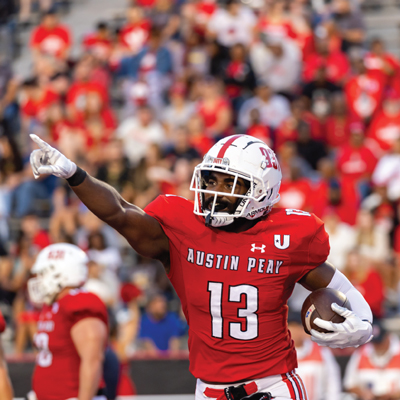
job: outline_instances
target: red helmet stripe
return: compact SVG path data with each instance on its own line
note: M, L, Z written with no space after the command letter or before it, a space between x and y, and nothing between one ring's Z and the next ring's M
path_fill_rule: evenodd
M217 157L218 158L223 158L225 154L226 151L231 144L238 138L242 136L243 135L237 135L233 136L226 142L225 143L219 151Z

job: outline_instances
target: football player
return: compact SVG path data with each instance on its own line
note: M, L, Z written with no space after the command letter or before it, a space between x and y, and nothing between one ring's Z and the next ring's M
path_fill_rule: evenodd
M341 325L316 319L316 324L332 333L322 333L312 330L312 339L320 345L334 347L358 346L370 340L372 315L368 304L342 273L326 262L329 251L329 241L321 220L312 214L298 210L273 208L279 200L279 190L282 174L274 152L262 141L246 135L237 135L224 138L215 144L194 171L191 186L195 196L194 203L178 196L160 196L144 210L126 202L112 187L92 177L63 155L35 135L30 135L40 148L31 153L31 165L36 179L42 174L52 174L66 179L73 190L92 212L123 235L134 249L144 256L160 260L180 299L189 327L190 372L197 378L196 399L203 400L204 396L214 399L240 399L253 393L254 398L307 399L302 381L294 371L297 365L295 349L287 327L287 301L297 281L309 290L327 287L336 289L346 294L352 306L353 311L332 304L332 309L346 319Z
M80 289L87 277L87 255L75 245L64 243L58 243L46 247L39 253L31 271L35 276L28 280L28 294L33 303L43 305L40 315L34 342L39 351L37 356L32 381L32 388L38 400L68 399L79 400L106 399L102 394L102 374L104 353L108 334L107 329L108 320L106 307L96 295Z
M0 399L9 400L13 400L13 391L9 376L7 367L1 342L0 338ZM6 325L3 316L0 311L0 334L4 332Z

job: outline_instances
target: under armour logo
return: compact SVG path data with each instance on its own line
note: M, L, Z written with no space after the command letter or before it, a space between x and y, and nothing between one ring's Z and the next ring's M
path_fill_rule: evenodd
M265 253L265 251L266 245L263 244L259 247L256 246L256 243L254 243L250 246L252 246L251 251L254 252L257 250L259 250L262 252L260 253Z

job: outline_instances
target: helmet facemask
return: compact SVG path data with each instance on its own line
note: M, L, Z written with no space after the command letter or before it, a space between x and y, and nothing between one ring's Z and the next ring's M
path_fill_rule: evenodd
M270 200L273 193L273 189L265 188L264 182L251 174L244 173L240 171L236 171L226 166L215 164L206 166L202 163L195 168L191 184L191 190L195 191L195 200L194 213L205 217L207 226L220 227L232 224L236 218L244 218L251 219L261 212L266 215L279 198L272 202L270 206L266 207L264 205L265 200ZM221 192L206 189L204 181L212 172L224 173L233 177L233 182L231 192ZM235 210L231 213L225 212L219 212L217 207L218 197L226 197L228 196L237 198ZM248 190L243 194L235 194L238 178L241 178L248 183ZM208 207L209 202L206 204L204 196L207 193L213 195L212 205L210 210ZM250 202L256 203L256 211L253 210L249 217L248 206Z

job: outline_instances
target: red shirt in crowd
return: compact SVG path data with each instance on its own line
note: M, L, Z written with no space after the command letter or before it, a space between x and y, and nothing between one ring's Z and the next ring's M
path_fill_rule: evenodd
M363 119L372 117L374 113L378 110L381 104L385 86L385 82L380 73L375 71L368 71L367 73L353 77L346 83L344 88L348 106L353 117Z
M399 70L400 66L399 60L396 59L392 54L386 53L382 56L377 56L376 54L369 52L364 57L364 63L367 69L371 71L375 71L381 74L387 83L389 83L392 75L394 75Z
M206 108L204 103L201 100L198 104L198 112L203 119L204 125L207 130L213 127L216 122L217 122L218 118L218 114L223 110L230 109L230 104L225 98L221 97L221 98L217 100L215 105L212 109Z
M120 32L119 37L120 42L134 54L138 53L147 41L149 34L151 26L150 22L147 20L143 20L142 22L135 24L128 24L123 27Z
M351 121L349 117L344 117L342 118L334 116L329 116L326 120L324 125L325 137L326 142L329 147L336 148L346 144L349 140L350 132L349 128Z
M65 52L71 45L71 35L69 29L65 26L59 25L53 29L48 29L40 25L34 29L31 36L30 45L33 48L38 49L41 53L50 55L62 58Z
M86 96L90 93L95 93L99 95L104 105L108 105L108 94L106 89L101 83L91 81L87 82L78 82L73 83L69 89L66 100L67 105L73 106L74 110L78 111L83 112L86 105Z
M94 32L85 36L82 43L86 51L90 52L97 56L102 58L111 53L112 49L112 43L111 39L99 37L98 33Z
M42 90L42 96L39 98L33 99L35 98L27 98L22 100L20 105L21 111L23 116L31 117L41 119L48 108L53 104L59 102L59 95L50 89L46 88Z
M309 211L311 209L312 199L313 190L309 180L301 178L301 179L294 181L282 181L280 189L280 196L281 198L279 204L280 207L303 210Z
M378 318L383 317L383 304L385 299L384 290L384 285L381 277L377 271L370 270L367 275L364 281L358 284L353 283L356 288L363 296L369 305L373 314Z
M349 143L340 147L337 158L337 166L339 171L341 175L347 178L351 178L353 181L361 178L368 177L371 175L377 163L377 159L370 149L364 145L359 148L354 148Z
M400 138L400 113L394 116L390 116L382 109L376 114L371 123L368 130L368 137L376 142L380 147L384 151L388 151L392 146L394 142Z
M288 141L296 141L298 137L297 125L297 121L291 116L290 116L284 120L277 129L275 133L275 148L278 150L282 144ZM302 115L301 119L309 125L310 129L311 137L316 140L324 140L323 136L323 131L320 123L316 117L310 112L306 111Z
M322 66L326 66L327 78L330 81L334 83L341 83L347 76L350 70L350 66L347 58L344 53L338 51L330 53L327 57L325 57L316 52L309 55L305 58L303 66L303 72L302 76L304 81L307 82L313 81L315 79L317 70Z

